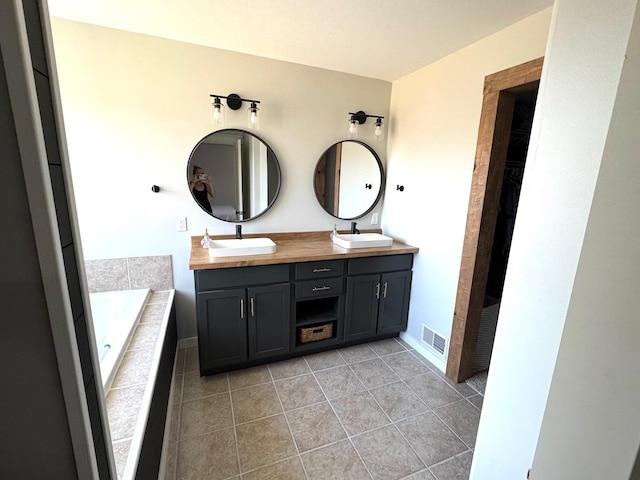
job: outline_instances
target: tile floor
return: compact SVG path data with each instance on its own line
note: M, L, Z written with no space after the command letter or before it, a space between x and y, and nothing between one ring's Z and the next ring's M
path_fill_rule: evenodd
M381 341L307 356L262 366L201 378L198 371L197 348L179 351L166 474L167 479L192 479L285 480L310 479L439 480L468 479L483 396L467 384L455 384L398 338Z

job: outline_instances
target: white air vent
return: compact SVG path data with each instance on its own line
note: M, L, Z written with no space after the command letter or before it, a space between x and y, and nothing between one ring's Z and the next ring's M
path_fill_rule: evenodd
M440 356L445 357L446 347L446 339L431 329L426 325L422 324L423 327L422 332L422 342L426 344L437 352Z

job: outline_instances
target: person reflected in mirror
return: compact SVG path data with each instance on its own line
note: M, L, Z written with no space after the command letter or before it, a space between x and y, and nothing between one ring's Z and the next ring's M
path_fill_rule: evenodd
M212 208L208 197L216 198L216 191L212 184L210 175L206 174L201 166L194 165L192 170L193 178L189 183L189 187L195 200L203 209L212 214Z

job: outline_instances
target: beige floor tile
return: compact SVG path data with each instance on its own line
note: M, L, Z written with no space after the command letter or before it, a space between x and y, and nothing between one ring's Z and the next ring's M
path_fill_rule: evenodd
M306 480L306 476L299 457L295 457L272 465L258 469L243 475L242 480Z
M401 379L379 358L376 358L351 365L351 368L366 387L369 389L383 385L399 381Z
M337 350L331 350L329 351L323 352L307 356L305 358L312 371L318 371L346 364L344 360Z
M140 384L146 384L149 374L155 350L155 347L128 351L122 356L122 361L119 367L112 383L112 388L116 388Z
M467 400L479 410L481 411L482 409L483 404L484 396L479 394L467 398Z
M178 448L177 472L176 476L177 480L223 480L239 473L238 459L233 428L227 428L200 436L190 437L180 442Z
M269 364L269 369L274 380L282 379L310 373L311 371L303 357L295 358L279 362Z
M432 470L439 480L468 480L470 473L473 456L473 453L469 451L448 460L432 467Z
M346 438L345 432L329 404L327 402L305 407L287 412L286 416L295 441L299 451L302 453Z
M389 424L390 421L388 417L379 406L369 392L364 391L330 400L339 418L349 435L356 435Z
M404 436L425 464L429 466L440 462L453 456L468 450L467 446L455 435L449 429L433 412L428 412L396 423L397 428L401 431Z
M282 408L275 388L272 383L268 383L246 388L239 390L234 390L231 394L234 416L236 424L244 423L277 414L282 412Z
M389 354L402 352L407 350L402 344L394 338L389 338L391 339L387 339L374 342L368 344L371 349L379 356L389 355Z
M476 390L464 382L458 383L448 378L443 372L438 369L435 369L434 372L435 373L453 388L462 395L466 397L472 396L478 394Z
M136 385L133 386L109 390L106 396L106 401L112 442L132 438L137 421L140 408L146 385Z
M183 401L187 401L230 391L229 390L229 385L226 373L202 377L200 375L198 371L190 372L184 375L183 397Z
M231 390L234 390L248 387L270 382L273 380L272 379L267 365L263 365L254 367L233 371L228 373L229 382Z
M236 426L238 446L238 450L242 471L247 472L293 456L297 454L295 446L284 415L282 414Z
M346 440L301 455L302 460L309 480L370 480L371 478L351 443Z
M224 393L182 403L180 427L180 439L190 436L200 435L228 427L233 426L233 420L229 395L228 393Z
M387 415L394 421L395 421L427 411L429 408L404 382L398 382L383 386L370 390L370 392Z
M395 354L388 355L383 358L385 362L397 375L403 379L422 374L429 373L430 369L417 359L414 355L407 351Z
M355 363L369 359L374 358L377 356L373 350L366 344L362 344L340 349L338 351L347 364Z
M448 404L462 399L461 395L434 373L429 373L413 377L406 379L405 382L426 404L433 408Z
M275 383L280 399L285 410L289 410L298 408L327 400L313 375L310 374L277 381Z
M364 390L365 387L352 370L346 365L316 372L315 375L326 396L330 399Z
M180 404L183 400L183 392L184 374L177 374L173 379L173 404L176 405Z
M184 368L186 356L186 350L184 349L180 349L177 351L177 355L175 368L176 374L183 374L184 372Z
M470 448L474 448L476 439L480 415L477 409L464 399L459 401L433 410Z
M351 439L369 471L375 480L399 479L426 468L424 464L393 425L390 425L355 437Z
M185 350L185 363L184 372L186 373L195 371L199 371L199 356L197 347L191 347L186 349Z
M428 469L426 469L412 475L408 477L406 477L402 480L439 480L430 473ZM464 479L468 480L468 478Z

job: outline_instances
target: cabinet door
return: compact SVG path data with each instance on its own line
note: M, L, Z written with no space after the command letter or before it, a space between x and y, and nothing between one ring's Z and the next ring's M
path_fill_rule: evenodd
M401 271L398 272L382 274L381 279L379 313L377 332L378 334L395 333L405 330L407 325L411 279L411 271Z
M380 285L380 275L362 275L347 278L346 308L345 315L345 341L356 340L362 338L375 337L378 312L378 300Z
M247 360L247 331L245 289L232 289L202 292L197 294L198 342L199 346L200 374L206 374L209 369L242 362Z
M248 314L249 342L249 357L253 360L286 353L290 350L290 283L258 287L248 288L249 310Z

